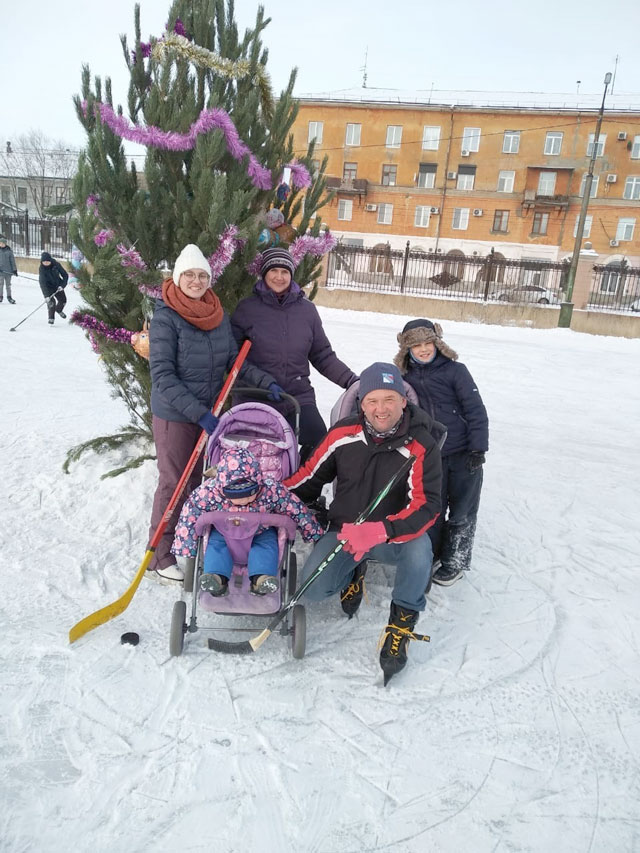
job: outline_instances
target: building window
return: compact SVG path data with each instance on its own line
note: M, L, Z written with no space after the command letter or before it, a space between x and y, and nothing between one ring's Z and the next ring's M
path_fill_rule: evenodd
M538 212L534 214L531 235L538 235L542 236L547 234L547 231L549 219L549 214Z
M437 164L420 163L417 179L417 186L421 188L433 188L435 185L435 179L437 168Z
M635 222L636 222L635 218L619 218L615 239L619 241L632 241L634 234Z
M593 216L591 215L586 215L583 233L583 238L589 238L591 231ZM577 214L573 232L573 237L576 238L578 228L579 216Z
M423 131L422 150L438 150L439 145L441 128L438 126L424 126Z
M453 208L452 229L459 230L467 230L470 210L469 208Z
M505 233L508 231L509 215L509 210L495 210L492 231Z
M17 198L18 204L23 205L27 204L27 187L17 187Z
M598 139L598 143L597 148L596 157L602 157L604 153L604 149L606 141L606 134L600 134ZM593 153L593 149L595 138L595 134L589 134L589 139L587 147L586 154L589 157L591 157Z
M518 153L519 149L520 135L520 131L505 131L503 139L503 147L502 149L503 153Z
M459 165L457 179L456 188L460 190L473 190L474 186L476 169L474 165L473 167Z
M352 200L340 199L338 202L338 220L343 221L351 221L352 217L353 202Z
M56 189L56 203L60 204L65 201L66 194L65 187L57 186Z
M361 143L361 124L351 123L347 123L346 125L345 144L351 146L359 146Z
M343 166L343 182L352 181L356 179L357 173L357 163L353 162L345 162Z
M400 148L402 136L402 126L387 126L386 139L386 148Z
M546 135L544 150L544 155L559 155L561 151L563 136L563 132L548 132Z
M514 170L501 170L499 173L497 189L498 192L503 192L512 193L514 188L515 172Z
M2 186L1 191L1 200L5 203L10 204L10 198L11 196L10 191L10 187L6 186Z
M556 177L556 171L540 171L537 194L541 196L553 196L555 191Z
M631 150L631 155L630 155L632 159L640 159L640 135L636 135L634 138Z
M381 180L383 186L396 186L397 166L394 164L383 164L382 169L382 182Z
M626 178L623 196L623 198L633 200L640 199L640 177L636 176L630 176Z
M378 224L383 224L388 225L392 224L393 206L394 205L386 203L388 204L378 204L378 213L377 220Z
M591 184L590 198L596 197L598 188L599 180L599 176L593 176L592 186ZM579 194L580 198L584 196L587 174L584 174L582 177L580 187Z
M415 213L414 225L417 227L426 228L429 226L430 216L430 206L416 206Z
M461 150L466 150L472 152L478 152L479 150L481 132L481 128L475 127L464 127L461 145Z
M308 142L315 142L318 144L322 144L323 132L323 122L316 122L310 121L308 124Z

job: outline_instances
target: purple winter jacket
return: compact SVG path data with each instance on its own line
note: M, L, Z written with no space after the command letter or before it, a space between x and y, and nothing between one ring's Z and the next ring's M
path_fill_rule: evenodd
M329 380L345 389L357 377L348 366L338 359L324 331L318 311L294 280L281 302L261 278L254 287L253 294L238 304L231 318L232 329L239 346L247 339L253 343L247 361L273 376L284 391L296 398L301 405L315 404L315 393L310 381L310 364Z

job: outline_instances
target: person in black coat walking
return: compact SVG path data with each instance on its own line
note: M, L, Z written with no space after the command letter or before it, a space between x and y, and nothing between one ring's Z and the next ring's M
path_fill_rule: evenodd
M41 263L39 269L39 282L42 293L48 303L48 323L53 326L56 312L63 319L67 319L63 309L67 301L64 289L68 281L68 273L61 264L46 251L41 253Z
M12 298L11 283L11 276L17 276L17 268L13 252L8 245L4 236L0 234L0 302L3 302L3 290L6 285L7 299L10 304L15 304L15 300Z
M483 466L488 448L488 416L476 384L467 368L457 361L458 355L443 341L441 327L424 318L408 322L397 337L400 349L394 360L406 381L415 389L421 408L448 428L447 438L442 449L442 514L429 531L433 547L434 567L433 581L444 586L452 585L470 566L483 478Z

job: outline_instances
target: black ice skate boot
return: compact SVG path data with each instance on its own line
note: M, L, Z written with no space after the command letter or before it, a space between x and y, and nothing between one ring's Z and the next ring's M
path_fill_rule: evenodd
M429 642L430 638L426 635L416 634L413 630L417 622L419 612L403 608L392 601L390 611L389 622L384 631L381 643L380 664L383 671L384 685L386 686L391 678L405 667L407 662L407 645L410 640L415 640Z
M350 583L341 591L340 598L342 610L350 619L354 616L361 604L364 591L364 579L369 564L366 560L355 567Z

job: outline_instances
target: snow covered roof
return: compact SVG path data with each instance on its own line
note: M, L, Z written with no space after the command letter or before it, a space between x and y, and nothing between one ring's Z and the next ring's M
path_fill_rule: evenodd
M473 90L441 90L437 89L407 90L384 88L357 88L345 89L295 95L302 101L325 101L371 103L394 105L428 105L434 107L450 106L480 108L548 110L599 110L602 100L602 92L592 93L500 92ZM607 94L605 105L607 111L640 111L640 93L621 93Z

